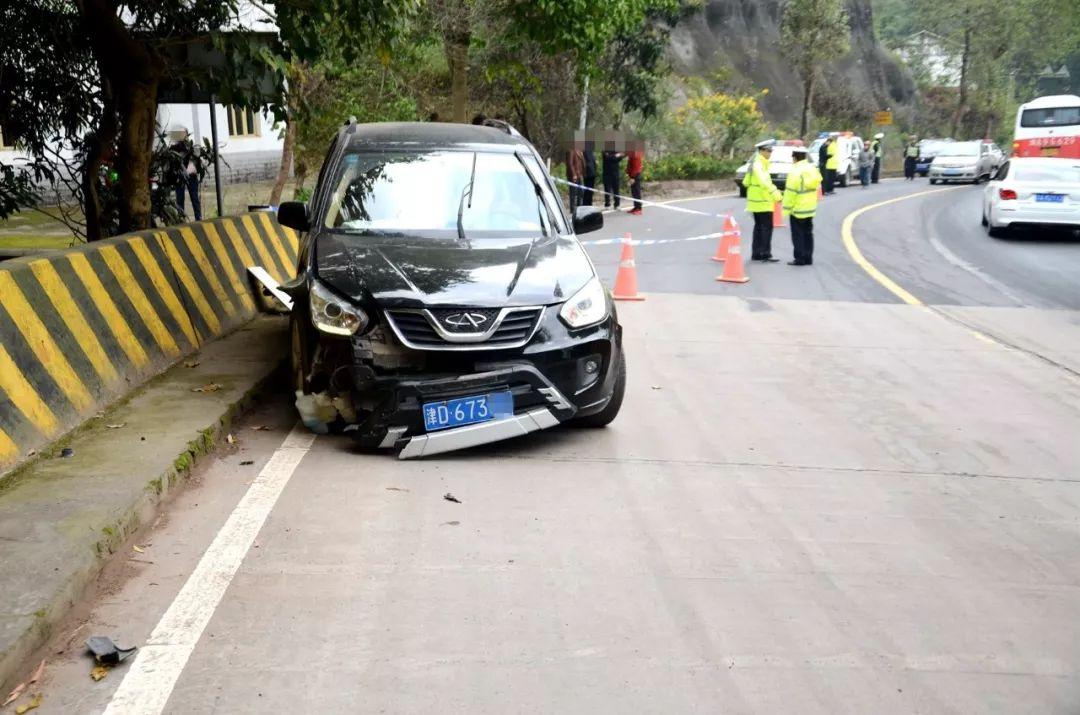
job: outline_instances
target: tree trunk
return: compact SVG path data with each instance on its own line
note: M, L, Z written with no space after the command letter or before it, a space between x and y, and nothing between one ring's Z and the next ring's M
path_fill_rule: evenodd
M117 162L122 200L119 209L119 232L124 233L146 229L151 226L150 168L153 143L156 133L156 120L158 79L150 81L136 81L125 87L120 96L121 131L117 157Z
M295 174L295 179L293 199L295 200L299 200L304 190L308 168L306 162L298 160L296 163Z
M292 167L296 137L296 123L290 116L286 121L286 126L283 144L281 161L275 182L269 200L271 206L278 206L290 171Z
M959 134L960 125L966 112L966 108L968 96L968 75L970 59L971 41L971 31L968 27L964 32L964 40L962 54L957 107L953 117L951 135L954 137Z
M814 86L814 78L813 69L804 80L804 95L801 113L799 139L805 139L808 129L809 114L812 101Z
M106 154L115 146L118 128L117 124L115 100L109 88L109 83L105 81L102 88L103 109L100 124L96 132L91 133L88 138L87 157L83 167L82 185L83 195L83 209L86 222L86 241L95 241L107 237L102 214L103 210L100 193L101 186L100 175Z
M447 55L451 76L452 121L459 123L467 122L469 92L468 85L468 40L463 42L461 38L455 37L447 40Z

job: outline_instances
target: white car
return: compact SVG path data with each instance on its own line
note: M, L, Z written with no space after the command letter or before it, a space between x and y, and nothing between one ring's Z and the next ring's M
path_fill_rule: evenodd
M952 181L978 183L993 176L1000 159L991 152L991 143L983 141L963 141L944 144L931 162L929 168L929 183L934 184Z
M836 137L837 147L838 167L836 177L836 183L841 187L846 187L854 182L858 174L858 159L864 145L862 139L853 135L849 132L831 134ZM809 146L809 161L817 167L821 144L825 141L825 137L819 137ZM824 167L818 167L821 172L825 173Z
M1058 226L1080 228L1080 159L1030 157L1032 158L1013 158L1005 162L984 190L982 222L991 236L1000 237L1010 228L1017 226Z

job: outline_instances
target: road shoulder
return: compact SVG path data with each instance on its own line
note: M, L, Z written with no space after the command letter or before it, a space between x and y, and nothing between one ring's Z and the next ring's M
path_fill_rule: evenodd
M246 409L263 387L270 383L286 352L287 326L280 318L262 318L209 345L86 424L31 463L6 478L0 488L0 556L5 568L5 577L0 583L0 602L6 604L0 615L0 686L10 687L19 674L32 668L25 658L49 639L55 626L100 571L108 554L154 515L163 500L181 483L195 462L225 439L232 421ZM60 456L64 449L71 449L71 457Z

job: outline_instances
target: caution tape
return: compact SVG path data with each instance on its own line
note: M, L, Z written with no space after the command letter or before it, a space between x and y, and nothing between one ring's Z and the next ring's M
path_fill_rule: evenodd
M647 246L682 242L699 241L719 238L729 233L721 231L702 235L681 238L661 239L627 239L623 237L603 239L587 240L578 241L583 245L590 245L594 246L605 245L612 245L628 243L635 246Z
M575 183L556 177L551 178L558 183L583 190L590 191L596 194L604 196L611 196L630 203L635 202L648 206L653 206L672 211L693 215L715 218L723 218L731 214L728 213L719 214L704 212L660 202L656 202L608 192L595 188Z

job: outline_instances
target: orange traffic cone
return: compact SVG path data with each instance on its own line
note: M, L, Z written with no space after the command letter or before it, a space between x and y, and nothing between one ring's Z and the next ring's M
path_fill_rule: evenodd
M716 278L717 281L731 282L736 283L744 283L749 281L744 270L740 246L737 244L730 247L727 255L727 259L724 263L724 269L721 275Z
M821 184L820 183L817 189L817 198L820 200L824 195L823 188Z
M774 228L780 228L785 227L783 220L782 204L778 202L774 204L772 223Z
M710 259L717 262L724 262L731 245L737 245L740 243L741 235L738 225L734 220L731 214L727 214L725 218L716 254Z
M624 237L622 251L612 296L615 300L626 301L644 301L645 297L637 294L637 284L635 260L631 234L627 233Z

